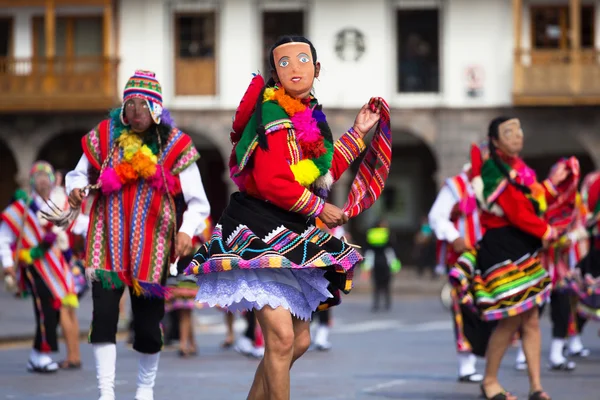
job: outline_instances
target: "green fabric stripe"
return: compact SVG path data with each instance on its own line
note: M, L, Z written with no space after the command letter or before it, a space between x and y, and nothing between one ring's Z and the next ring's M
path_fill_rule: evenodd
M491 298L495 298L502 294L515 288L523 285L527 283L527 282L531 282L539 278L545 274L545 270L541 268L531 275L527 275L523 277L513 281L507 283L498 287L491 292L483 289L476 290L476 295L480 297Z

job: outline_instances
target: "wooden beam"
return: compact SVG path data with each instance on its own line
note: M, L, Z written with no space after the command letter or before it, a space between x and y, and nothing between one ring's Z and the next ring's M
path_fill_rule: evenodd
M571 62L571 90L574 95L579 94L581 90L581 81L582 77L581 70L581 0L570 0L569 3L570 10L571 52L570 56Z
M52 58L55 56L56 30L56 22L55 7L54 0L46 0L45 6L46 6L44 21L45 23L45 43L46 47L45 54L47 58Z
M0 0L0 7L44 7L46 4L46 0ZM100 6L104 5L104 0L55 0L55 6L88 6L93 5Z
M523 89L523 76L524 72L523 69L521 49L522 27L522 16L523 14L522 9L523 7L522 0L513 0L512 3L513 10L514 38L514 70L513 72L514 76L513 89L515 93L521 93Z
M103 18L103 40L104 72L104 93L108 96L112 90L113 81L111 73L112 43L113 31L113 5L112 0L105 0Z

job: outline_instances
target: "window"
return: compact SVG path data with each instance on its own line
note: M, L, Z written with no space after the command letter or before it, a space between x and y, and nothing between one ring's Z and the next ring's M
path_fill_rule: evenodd
M280 36L287 35L299 35L304 36L304 11L264 11L263 16L263 70L261 71L264 76L270 76L269 52L272 46Z
M216 20L214 12L205 12L192 14L179 14L175 16L175 91L176 95L216 95Z
M532 48L539 49L548 49L565 50L571 47L570 25L571 26L569 5L563 6L532 6L530 14L531 16L531 32ZM595 16L595 11L593 6L581 6L581 27L580 31L581 39L581 47L586 49L594 47L595 26L594 22Z
M12 19L8 18L0 18L0 57L7 57L11 55L12 39Z
M103 16L78 17L74 16L57 17L55 27L55 55L58 57L74 57L101 56L103 52ZM34 54L38 57L45 57L46 53L45 22L43 17L37 17L33 19L34 39Z
M405 93L437 93L439 89L439 13L437 8L429 9L398 9L397 14L398 72L398 92Z

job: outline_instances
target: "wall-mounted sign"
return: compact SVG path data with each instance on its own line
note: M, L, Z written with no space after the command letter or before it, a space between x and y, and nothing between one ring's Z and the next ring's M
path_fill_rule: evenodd
M465 79L466 77L466 90L467 96L474 98L481 97L483 93L484 83L484 72L482 66L468 66L466 69Z
M338 57L344 61L358 61L363 55L365 51L365 41L364 34L357 29L353 28L346 28L337 33L336 36L335 50Z

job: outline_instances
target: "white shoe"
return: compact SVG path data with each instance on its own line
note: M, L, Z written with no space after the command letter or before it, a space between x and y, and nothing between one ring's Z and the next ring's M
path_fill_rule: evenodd
M264 357L265 349L264 347L254 347L251 355L256 358L262 358Z
M329 334L329 328L325 326L319 326L316 332L314 343L315 343L315 348L320 351L326 351L331 349L332 345L328 340Z
M240 336L236 341L234 348L235 351L244 355L249 356L253 356L254 349L255 349L253 344L251 340L248 338L244 336Z

